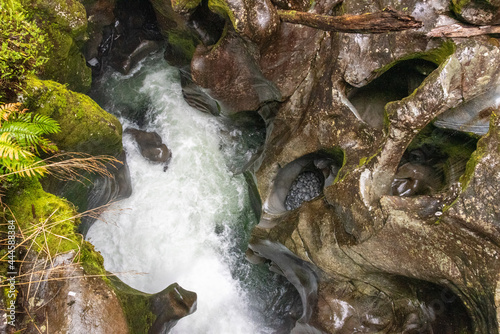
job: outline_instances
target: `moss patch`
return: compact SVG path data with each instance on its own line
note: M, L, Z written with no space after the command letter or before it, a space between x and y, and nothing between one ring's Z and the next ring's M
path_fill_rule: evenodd
M140 334L147 333L152 326L157 317L151 310L152 309L150 294L143 293L130 287L116 277L112 276L108 279L110 279L112 285L119 300L128 322L129 328L131 334Z
M62 129L60 133L53 135L49 138L56 143L60 150L86 153L94 155L112 155L116 156L122 151L122 128L120 122L112 115L103 110L92 99L85 95L69 91L65 86L52 81L45 81L30 77L27 81L27 89L22 101L31 111L50 116L58 122Z
M90 89L91 81L91 69L86 66L86 62L80 50L87 38L87 21L85 8L79 1L73 0L21 0L28 13L37 23L40 28L48 34L50 43L54 46L54 52L50 55L47 63L43 70L42 77L62 83L68 84L69 89L80 92L86 92Z
M83 240L82 236L75 232L80 220L74 217L78 214L70 202L44 191L40 183L35 180L22 181L17 189L8 194L7 203L18 223L24 239L33 238L33 250L53 256L73 250L80 255L79 260L87 273L94 275L104 275L103 258L89 242ZM24 246L28 248L32 240L27 240Z
M196 8L201 2L201 0L172 0L172 6L175 11L179 13L188 12Z
M375 71L380 74L384 73L394 66L404 61L415 59L420 59L424 60L429 61L439 66L450 56L454 53L456 49L456 45L451 41L445 41L440 47L424 52L419 52L408 55L397 60Z
M188 60L191 60L194 54L196 47L199 43L199 40L195 39L192 35L185 31L177 30L173 30L168 33L168 42L176 51L178 53L182 55L182 57Z

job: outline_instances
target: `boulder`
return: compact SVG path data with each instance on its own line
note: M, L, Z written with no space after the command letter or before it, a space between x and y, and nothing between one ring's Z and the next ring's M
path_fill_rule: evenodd
M34 112L49 116L58 121L61 127L61 132L48 137L55 142L60 150L71 152L82 152L94 155L109 155L118 156L122 150L122 127L116 117L108 113L87 96L82 94L70 91L64 86L53 81L28 78L26 92L21 97L27 108Z
M155 132L149 132L141 130L131 128L127 128L124 132L133 136L139 147L141 153L143 157L152 162L158 163L162 163L164 166L164 170L166 170L170 161L172 156L171 152L168 148L162 141L161 137Z
M49 37L49 41L53 46L49 59L43 70L42 78L55 81L63 84L67 84L69 89L74 91L86 93L90 89L91 81L91 69L87 66L86 61L81 51L84 42L87 37L87 17L85 8L79 0L51 0L47 1L41 0L22 0L28 11L34 16L42 30L48 33Z

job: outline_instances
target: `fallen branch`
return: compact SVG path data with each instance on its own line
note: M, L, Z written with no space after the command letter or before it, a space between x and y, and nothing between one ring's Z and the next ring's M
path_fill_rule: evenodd
M437 27L431 30L427 35L429 37L445 37L464 38L481 35L494 34L500 34L500 26L466 26L459 24L453 24L451 25Z
M390 31L399 31L418 28L422 27L422 23L411 16L405 14L391 9L386 9L379 12L356 15L328 16L306 12L302 12L290 10L278 10L278 15L282 21L311 27L327 31L334 31L348 33L382 33Z

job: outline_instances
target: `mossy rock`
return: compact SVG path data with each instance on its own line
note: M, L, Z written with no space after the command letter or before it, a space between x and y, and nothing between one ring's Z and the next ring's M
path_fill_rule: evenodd
M92 78L92 72L91 68L87 66L85 59L74 39L66 32L53 25L45 29L48 33L49 38L53 46L53 51L48 61L43 69L42 78L52 80L60 83L67 84L68 88L74 91L85 93L90 89Z
M69 33L70 37L76 40L84 40L87 29L87 16L85 8L81 2L77 0L21 0L21 2L30 13L44 25L49 24L54 24L62 31Z
M95 251L92 245L83 239L82 235L76 233L76 228L80 222L75 207L66 200L44 191L39 181L33 179L21 181L18 187L10 191L6 201L27 243L25 245L28 249L33 241L32 250L53 257L59 254L74 251L79 255L79 259L88 274L104 274L103 259L101 255Z
M48 61L43 69L42 78L56 81L60 83L67 84L69 89L76 91L86 93L90 88L92 77L91 69L86 65L86 61L81 52L81 48L87 38L87 20L85 8L79 1L73 0L23 0L21 1L31 17L35 19L39 27L47 33L49 37L49 41L53 46L53 51L50 55Z
M50 139L56 143L60 150L71 152L81 152L93 155L111 155L116 156L122 152L122 127L117 118L104 110L88 96L68 90L65 86L53 81L42 80L32 77L27 79L27 89L22 99L28 109L34 112L49 116L58 121L61 127L61 132L50 136Z

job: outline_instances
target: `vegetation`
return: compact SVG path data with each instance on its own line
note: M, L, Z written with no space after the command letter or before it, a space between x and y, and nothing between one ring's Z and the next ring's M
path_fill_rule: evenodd
M47 36L36 24L36 23L28 18L28 14L19 2L14 0L9 0L0 2L0 42L1 46L0 53L0 102L5 102L10 99L21 89L24 76L30 74L36 74L40 73L43 66L48 60L46 56L49 52L52 49Z
M46 153L55 153L57 149L56 145L42 136L48 134L60 132L59 124L48 116L27 112L27 109L22 109L20 103L0 105L0 175L6 175L10 177L6 179L11 181L17 177L36 177L43 176L46 172L45 164L38 156L42 151Z

